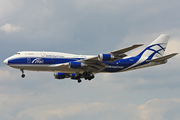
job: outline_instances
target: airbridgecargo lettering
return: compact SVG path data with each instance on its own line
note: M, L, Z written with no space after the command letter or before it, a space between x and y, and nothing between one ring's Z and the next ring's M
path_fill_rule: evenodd
M37 58L33 60L32 63L43 64L44 62L41 58Z
M162 64L165 64L167 60L168 59L178 54L179 53L174 53L167 55L163 56L169 39L170 35L166 34L162 34L142 51L142 52L135 56L130 57L125 54L127 52L143 45L144 44L135 44L131 46L104 54L94 55L79 55L66 53L56 52L51 52L29 51L23 51L19 52L12 56L4 60L4 63L9 66L15 68L20 69L22 72L22 78L24 78L25 77L24 70L39 71L48 71L55 72L54 75L55 79L61 79L68 78L77 80L79 84L80 83L82 78L86 80L90 80L94 78L94 74L96 73L100 73L104 72L108 73L117 72L121 72L138 69Z
M54 55L46 55L46 57L53 58L64 58L64 56Z
M114 68L114 69L118 68L123 69L125 67L123 66L109 66L106 68Z

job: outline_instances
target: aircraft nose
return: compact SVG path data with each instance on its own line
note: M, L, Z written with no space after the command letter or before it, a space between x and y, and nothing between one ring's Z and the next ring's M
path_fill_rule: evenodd
M4 62L7 66L8 64L8 59L5 59Z

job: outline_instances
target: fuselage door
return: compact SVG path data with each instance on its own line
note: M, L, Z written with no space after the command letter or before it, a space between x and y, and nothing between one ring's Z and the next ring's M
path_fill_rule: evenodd
M41 51L41 56L42 58L46 57L46 55L44 51L42 53Z
M31 62L31 58L29 56L27 59L27 63L30 64Z

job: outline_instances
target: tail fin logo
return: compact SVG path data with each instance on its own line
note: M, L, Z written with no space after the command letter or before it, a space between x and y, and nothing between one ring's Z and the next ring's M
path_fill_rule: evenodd
M156 56L154 57L159 57L163 56L164 52L165 52L166 46L168 44L164 43L160 43L162 44L156 44L151 46L146 50L150 50L153 51L153 54L149 56L153 57Z
M170 37L170 35L166 34L161 34L158 38L154 40L151 44L138 55L140 57L149 57L149 59L150 59L154 57L161 57L163 56L168 42Z
M165 51L166 47L167 44L165 43L159 43L161 44L154 44L149 46L139 54L141 57L151 57L149 58L158 57L164 56L163 55Z

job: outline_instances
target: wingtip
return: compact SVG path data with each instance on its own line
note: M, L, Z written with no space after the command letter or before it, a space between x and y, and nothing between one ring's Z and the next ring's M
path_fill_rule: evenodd
M136 44L132 46L136 47L139 47L145 45L143 44Z
M139 46L143 46L145 44L139 44Z
M173 53L174 56L180 53Z

